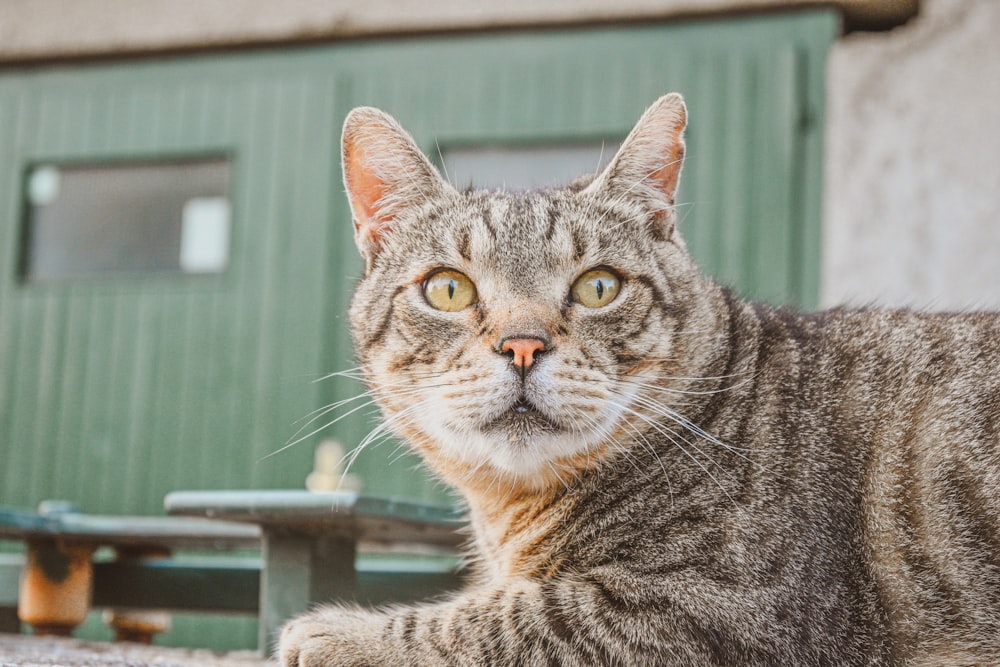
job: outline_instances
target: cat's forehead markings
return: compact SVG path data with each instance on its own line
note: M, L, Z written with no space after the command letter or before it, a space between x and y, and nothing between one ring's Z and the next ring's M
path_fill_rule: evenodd
M561 213L560 209L556 202L549 200L546 205L546 228L544 236L544 241L548 243L552 242Z
M471 262L471 233L466 227L458 231L457 243L456 248L460 256L467 262Z
M477 215L473 218L480 223L487 233L490 238L495 240L498 234L496 226L494 222L494 214L493 207L496 202L484 197L480 197L476 203L475 210Z

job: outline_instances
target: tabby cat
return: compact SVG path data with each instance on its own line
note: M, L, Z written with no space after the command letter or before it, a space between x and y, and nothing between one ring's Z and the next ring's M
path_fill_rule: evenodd
M453 190L394 119L373 108L355 108L343 128L343 164L358 246L367 264L349 314L364 376L390 427L466 498L471 521L475 577L465 591L443 601L381 610L337 606L318 609L287 624L279 644L284 665L782 665L947 665L1000 663L1000 315L987 313L929 314L919 312L839 309L808 315L744 301L698 272L678 235L675 197L684 151L685 104L673 93L649 108L602 174L566 188L527 193Z

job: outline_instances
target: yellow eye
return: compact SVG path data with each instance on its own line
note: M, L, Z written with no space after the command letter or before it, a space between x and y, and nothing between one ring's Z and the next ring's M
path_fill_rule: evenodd
M583 274L572 286L571 293L574 300L588 308L597 308L605 306L615 299L620 289L620 279L607 269L593 269Z
M423 288L425 298L429 305L438 310L452 312L463 310L473 304L477 298L477 294L475 286L469 278L456 270L444 269L434 273L424 281Z

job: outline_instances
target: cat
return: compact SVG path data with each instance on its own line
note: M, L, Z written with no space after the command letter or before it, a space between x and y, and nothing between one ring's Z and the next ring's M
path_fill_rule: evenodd
M394 119L375 108L356 108L345 120L342 157L356 240L366 265L350 310L355 346L366 381L389 426L465 497L472 526L473 578L466 590L438 602L376 610L343 605L320 608L288 623L280 639L280 659L287 666L344 665L944 665L1000 663L1000 315L982 312L946 314L841 308L809 315L745 301L698 272L679 234L675 199L685 148L686 106L680 94L669 94L650 106L602 173L564 188L533 192L459 191L446 182Z

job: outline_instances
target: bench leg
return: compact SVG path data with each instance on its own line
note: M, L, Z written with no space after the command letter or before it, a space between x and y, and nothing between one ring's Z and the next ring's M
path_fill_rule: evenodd
M74 628L85 619L89 608L92 588L93 570L91 559L94 549L91 545L69 544L56 540L39 540L28 542L26 564L21 584L18 605L18 613L21 620L31 625L35 634L69 636Z
M152 644L154 636L170 629L171 617L168 612L152 609L123 609L113 608L105 611L104 619L115 631L116 641L148 644ZM166 560L172 555L169 549L157 547L116 547L116 561L120 564L139 564L146 561Z
M18 616L16 608L6 607L0 607L0 633L17 634L21 633L21 622Z
M357 574L355 568L356 545L353 540L264 529L263 544L263 566L261 574L261 595L259 623L259 647L266 655L274 645L281 625L290 618L309 609L313 604L327 601L355 599L357 592Z

